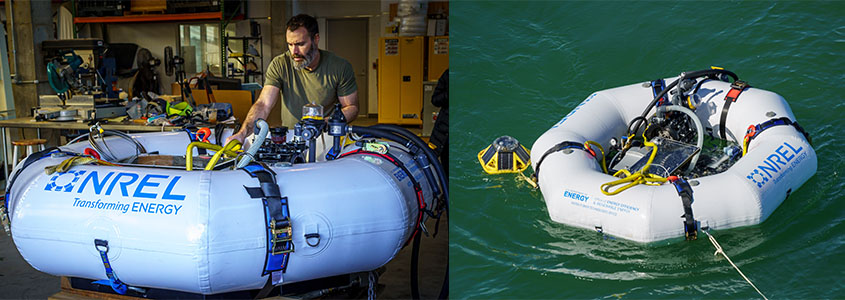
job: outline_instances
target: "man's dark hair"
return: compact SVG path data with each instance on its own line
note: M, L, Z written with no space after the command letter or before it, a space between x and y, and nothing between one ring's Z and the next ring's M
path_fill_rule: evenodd
M290 31L294 31L301 27L305 27L313 41L314 37L319 33L317 20L313 17L309 15L305 14L300 14L293 17L288 21L286 25L286 29Z

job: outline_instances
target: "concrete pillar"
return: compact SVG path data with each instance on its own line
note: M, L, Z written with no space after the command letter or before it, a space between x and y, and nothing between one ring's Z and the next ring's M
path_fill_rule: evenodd
M14 31L14 40L10 45L14 44L15 48L10 50L15 60L11 65L13 74L17 74L14 83L31 81L38 79L35 61L35 48L33 36L33 28L31 8L32 1L11 1L12 10L11 13L14 19L14 25L6 27ZM37 105L37 85L24 83L25 84L16 84L12 86L15 102L16 116L21 117L31 116L29 109ZM18 69L14 69L16 65Z
M42 42L46 40L51 40L55 39L55 29L53 25L53 18L52 14L56 11L50 1L31 1L32 24L33 52L33 59L36 76L40 82L37 86L38 95L55 94L47 81L46 66L41 49Z

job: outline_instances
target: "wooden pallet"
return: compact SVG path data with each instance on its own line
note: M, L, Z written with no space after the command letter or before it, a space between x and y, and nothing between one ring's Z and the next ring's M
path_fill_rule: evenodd
M150 299L120 295L109 293L105 293L78 289L74 289L71 285L69 278L65 277L61 277L61 291L48 297L48 300L89 300L93 299L110 300L148 300ZM265 298L262 300L296 300L296 298L292 298L277 296L273 297Z
M93 299L118 300L122 300L145 299L135 297L105 293L98 292L78 289L74 289L71 285L69 278L65 277L61 277L61 291L47 298L50 300L70 300Z

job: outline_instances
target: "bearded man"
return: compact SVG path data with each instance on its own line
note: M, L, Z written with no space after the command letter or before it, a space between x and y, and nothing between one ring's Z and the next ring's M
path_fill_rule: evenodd
M280 95L284 104L282 110L282 124L291 129L302 117L302 107L310 102L323 106L326 117L330 115L334 106L338 101L342 106L342 111L348 122L355 119L358 113L357 86L352 66L348 61L328 51L318 49L319 34L317 21L314 17L304 14L293 16L286 24L286 40L289 51L275 57L268 67L263 88L258 99L252 106L240 130L226 140L227 143L234 138L243 143L245 137L253 133L255 120L259 118L266 119Z

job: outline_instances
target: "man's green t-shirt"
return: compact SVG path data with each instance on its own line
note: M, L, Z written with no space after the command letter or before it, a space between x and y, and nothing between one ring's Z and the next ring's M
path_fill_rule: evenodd
M266 74L265 85L271 85L280 89L283 102L282 115L283 125L292 128L302 118L302 106L312 102L323 106L324 113L327 114L333 109L333 105L338 102L338 97L349 95L358 90L352 66L348 61L328 51L320 50L320 58L317 66L313 71L309 71L304 68L294 69L289 51L277 56L271 61Z

